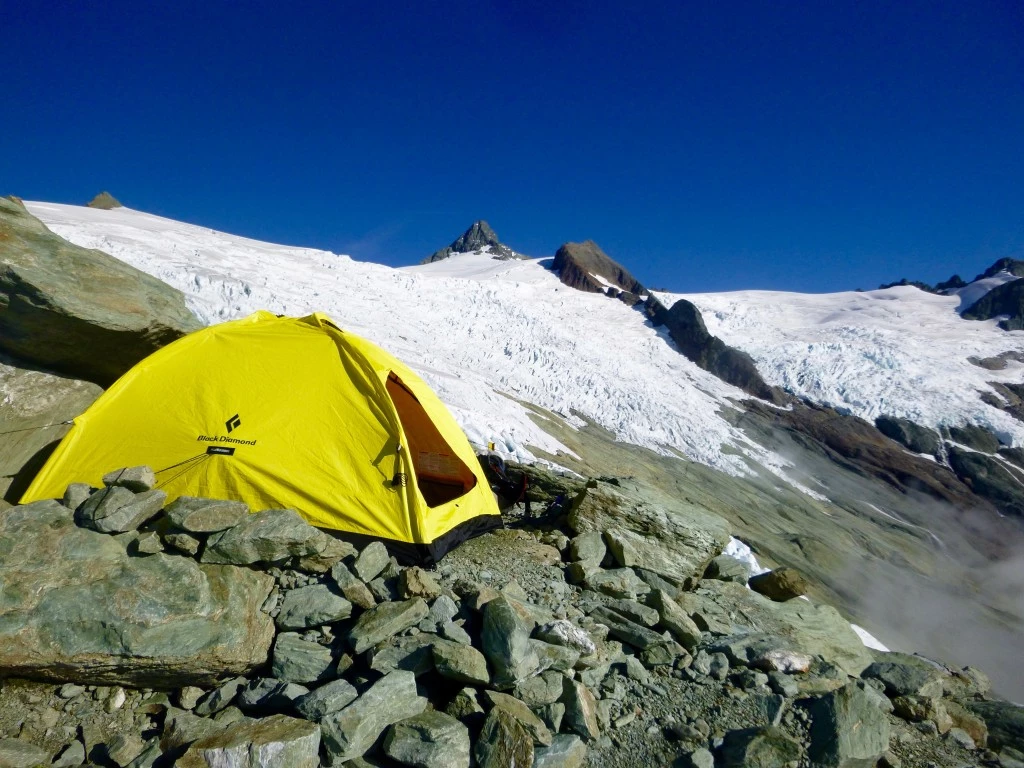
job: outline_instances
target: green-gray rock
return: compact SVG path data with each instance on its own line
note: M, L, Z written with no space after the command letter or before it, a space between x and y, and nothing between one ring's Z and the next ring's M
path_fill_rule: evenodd
M111 486L95 491L76 512L76 518L81 526L103 533L119 533L133 531L159 513L166 499L166 493L161 490L152 490L137 494L126 488L118 486Z
M435 634L421 633L416 635L391 637L370 649L368 653L370 669L385 674L397 670L407 670L418 676L434 670L432 646L440 640Z
M399 602L385 602L362 614L350 631L348 639L351 648L358 654L417 624L427 616L429 610L426 602L421 597Z
M598 482L596 487L586 489L575 498L569 517L569 525L580 534L589 531L614 532L619 539L628 543L636 553L639 566L674 580L680 580L688 576L698 577L703 573L709 561L723 550L730 538L730 528L723 519L696 506L670 497L652 489Z
M271 577L250 570L218 565L201 565L190 559L162 554L132 558L115 538L76 526L69 510L56 501L45 501L14 508L0 515L0 677L10 675L86 683L114 683L146 687L178 687L189 683L208 684L223 676L244 673L264 663L273 637L273 621L259 610L274 584ZM53 563L74 563L74 567L54 568Z
M502 708L495 707L489 713L474 747L474 756L479 768L510 768L514 766L532 766L534 759L534 741L519 721Z
M668 641L656 632L633 622L615 611L603 607L595 610L590 614L594 620L607 626L611 636L638 649L643 650L664 644Z
M486 659L482 653L475 648L452 641L440 640L435 640L432 646L433 660L434 666L439 674L449 679L468 684L484 686L488 685L490 680Z
M530 643L530 631L510 599L502 595L486 603L483 610L482 649L493 670L492 684L495 688L502 689L510 688L538 671L540 663L539 658Z
M885 713L878 706L873 698L854 684L849 684L817 700L811 707L812 722L809 755L813 763L828 768L873 768L881 756L889 747L889 723Z
M0 739L0 765L4 768L34 768L42 764L46 764L50 762L51 755L40 748L27 741L16 738Z
M677 642L689 651L694 649L701 642L702 636L701 630L680 606L663 589L653 589L648 598L649 603L659 614L659 625L670 632Z
M333 671L334 660L330 649L317 643L305 640L297 633L285 632L278 635L273 650L272 677L289 682L306 684L328 679Z
M320 727L310 721L279 715L259 720L248 720L235 723L218 733L195 741L175 764L179 768L277 768L284 766L291 768L319 768Z
M563 673L553 670L548 670L517 685L514 691L515 696L533 710L556 702L561 698L563 691Z
M748 579L750 588L771 599L780 602L790 600L805 594L808 590L809 586L805 578L795 569L788 567L781 567Z
M213 533L231 528L240 523L249 513L248 505L239 501L211 499L182 496L166 507L166 515L172 525L181 530L196 533Z
M1024 753L1024 707L1009 702L997 701L976 701L966 702L965 706L969 711L983 719L988 729L988 746L994 750L1002 750L1008 748Z
M649 585L637 576L631 568L618 568L607 570L597 569L586 574L584 578L584 584L590 589L605 594L614 598L633 600L642 595L646 595L650 590Z
M763 727L731 731L726 734L721 750L722 768L785 768L799 759L802 751L799 743L792 740L781 729L774 727Z
M80 248L55 235L22 206L7 199L0 199L0 351L44 368L107 386L150 353L202 325L187 308L183 294L149 275L99 251Z
M705 574L705 578L712 578L727 581L733 581L745 584L750 577L751 569L748 563L724 554L713 558L709 564Z
M535 748L533 768L582 768L586 764L587 748L579 736L572 734L558 734L554 736L551 746Z
M863 671L861 676L867 679L873 678L881 681L885 686L886 692L890 697L907 696L918 696L932 698L942 696L944 674L933 665L919 658L910 655L894 652L879 652L874 662Z
M328 683L305 695L296 700L295 705L296 711L304 718L315 721L319 721L332 712L340 711L358 697L356 689L346 680L340 679Z
M597 530L592 530L574 537L570 542L570 560L575 561L583 561L592 560L599 564L606 554L606 545L601 532Z
M383 746L385 754L403 765L419 768L470 768L470 736L467 727L456 719L444 713L431 710L392 725L387 734Z
M539 661L538 671L554 670L567 672L573 669L581 657L580 652L573 648L551 644L531 637L529 643Z
M202 556L202 562L247 565L258 563L277 563L293 557L301 557L321 553L328 547L329 536L306 523L294 510L270 509L247 516L236 526L210 536Z
M154 489L157 483L157 479L153 470L149 466L141 465L142 466L126 467L111 471L103 476L102 481L105 486L119 486L124 487L136 493L141 493Z
M355 576L343 562L337 562L331 570L331 576L347 600L365 610L369 610L376 606L376 600L366 584Z
M324 747L332 766L360 756L368 750L388 726L422 713L426 709L427 700L417 695L415 676L408 671L395 671L382 678L356 700L340 711L326 715L321 721Z
M356 576L361 580L368 583L378 576L389 563L389 555L384 545L379 540L371 543L359 554L354 563L352 569Z
M596 740L600 735L595 697L583 683L563 677L563 692L561 701L565 706L563 725L571 731L577 734L587 741Z
M244 677L237 677L225 682L205 696L194 708L195 715L208 716L216 713L228 707L245 685L247 681Z
M301 629L339 621L349 617L352 611L352 604L323 584L315 584L291 590L286 593L280 607L280 612L275 620L278 627L284 629Z
M552 734L540 718L522 701L513 696L494 691L488 690L483 694L493 707L503 709L518 721L526 730L536 745L546 746L551 744Z

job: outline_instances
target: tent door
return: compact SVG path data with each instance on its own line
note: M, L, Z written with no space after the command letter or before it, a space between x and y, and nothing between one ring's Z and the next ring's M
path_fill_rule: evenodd
M475 486L477 478L447 443L416 397L394 373L389 373L386 386L403 427L412 461L418 487L429 507L435 507L462 496Z

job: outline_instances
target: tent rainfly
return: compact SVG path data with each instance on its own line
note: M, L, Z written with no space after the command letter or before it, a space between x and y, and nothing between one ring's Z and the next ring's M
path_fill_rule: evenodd
M177 340L138 363L79 417L22 497L22 503L61 496L69 483L84 482L100 488L102 475L117 467L148 465L156 470L159 488L173 498L194 496L245 501L252 509L293 508L314 526L382 540L404 561L435 562L459 542L501 525L500 514L482 469L462 429L427 384L400 361L368 341L341 330L323 314L291 319L262 311L240 320L209 327Z

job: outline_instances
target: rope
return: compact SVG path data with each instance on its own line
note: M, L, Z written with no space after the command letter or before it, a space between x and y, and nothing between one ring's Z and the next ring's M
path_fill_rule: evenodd
M64 421L32 427L22 428L0 432L0 436L23 432L38 430L58 426L74 424L73 420Z
M157 471L154 474L159 474L178 467L185 467L172 476L161 480L156 485L157 488L171 482L197 466L203 460L211 457L204 453Z

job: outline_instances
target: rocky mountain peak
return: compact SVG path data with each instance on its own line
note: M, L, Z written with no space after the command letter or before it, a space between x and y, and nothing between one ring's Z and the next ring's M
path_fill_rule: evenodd
M123 207L122 204L107 191L102 191L93 198L87 205L88 207L105 210Z
M565 243L556 252L552 269L559 275L562 282L570 287L589 292L606 292L609 285L627 293L639 296L645 292L644 287L623 267L606 254L594 241L588 240L582 243Z
M525 258L501 243L496 233L485 220L477 220L461 236L448 246L437 251L420 263L425 264L431 263L449 258L454 255L472 253L490 253L493 258L501 260Z

